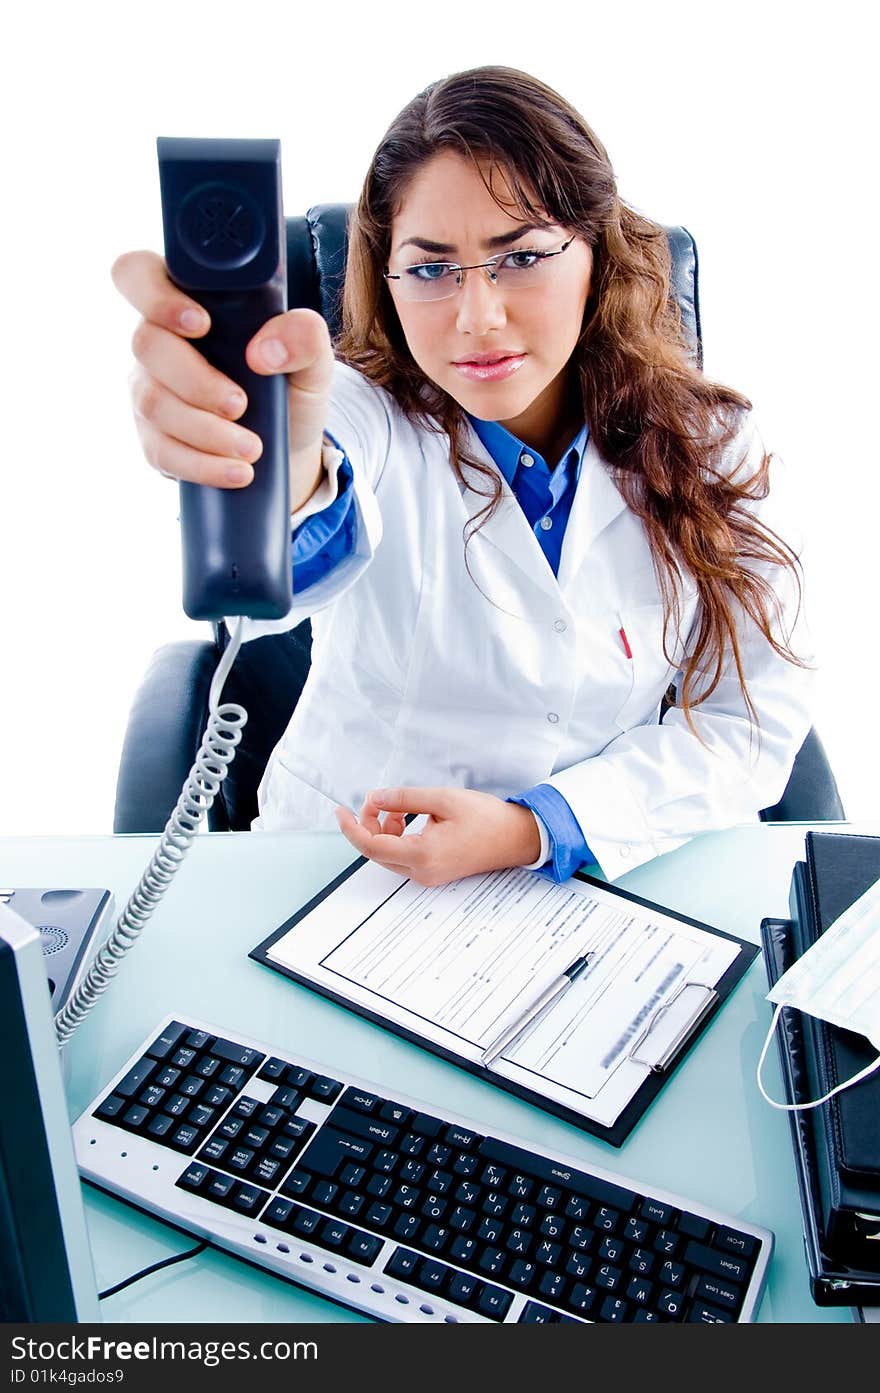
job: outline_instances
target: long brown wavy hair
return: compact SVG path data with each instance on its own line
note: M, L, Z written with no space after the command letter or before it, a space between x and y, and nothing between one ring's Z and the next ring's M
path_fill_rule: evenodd
M500 170L525 217L551 221L581 236L593 251L593 274L581 335L571 359L592 437L628 507L642 522L650 544L665 611L664 652L670 662L669 633L679 631L683 577L693 577L699 596L699 626L676 699L686 716L715 690L730 652L751 720L757 721L743 674L737 612L746 614L777 653L800 666L801 661L774 631L780 606L770 582L751 568L764 563L792 571L800 590L798 558L776 534L756 520L749 507L768 494L769 455L749 477L722 465L722 454L736 436L752 403L733 389L707 380L697 368L670 285L670 256L666 232L621 201L607 152L578 112L548 86L517 70L493 65L455 74L430 85L400 112L376 150L351 222L339 356L389 392L409 417L449 435L452 466L461 485L475 488L462 466L476 472L487 501L474 522L477 529L501 503L502 487L498 474L465 453L466 416L457 402L423 375L410 354L383 275L390 251L392 222L415 170L443 150L473 159L478 169Z

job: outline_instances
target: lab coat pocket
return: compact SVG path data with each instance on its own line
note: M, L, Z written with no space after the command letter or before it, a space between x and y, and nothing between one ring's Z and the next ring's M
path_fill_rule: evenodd
M670 662L664 654L664 608L661 601L620 609L615 617L621 665L625 665L625 675L622 679L625 696L615 716L615 723L623 731L658 720L661 701L677 669L675 662ZM681 645L671 628L667 641L667 650L675 660L680 655Z

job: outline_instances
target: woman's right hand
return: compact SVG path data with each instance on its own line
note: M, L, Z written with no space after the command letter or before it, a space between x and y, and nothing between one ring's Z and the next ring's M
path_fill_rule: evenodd
M130 381L136 424L145 458L166 477L223 488L243 487L251 482L263 448L258 435L236 424L248 404L242 388L208 363L194 344L210 329L208 312L170 281L163 259L149 250L125 253L114 262L111 275L117 288L142 316L131 341L137 364ZM322 478L321 448L334 362L329 332L322 317L309 309L295 309L270 319L248 343L245 355L249 369L261 375L288 374L292 511L308 500Z

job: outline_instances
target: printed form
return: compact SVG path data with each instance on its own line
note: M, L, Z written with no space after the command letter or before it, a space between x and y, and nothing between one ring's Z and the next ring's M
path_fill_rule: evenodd
M739 943L575 880L559 885L522 868L476 876L428 889L368 862L325 901L333 917L322 917L322 904L268 951L272 960L301 970L304 966L302 929L308 924L314 949L322 945L314 967L335 979L335 990L436 1039L439 1031L455 1037L451 1047L475 1058L578 958L588 954L588 968L505 1049L491 1068L570 1103L576 1093L579 1107L595 1116L617 1117L667 1047L712 998L711 991L738 955ZM589 1105L602 1093L601 1108Z

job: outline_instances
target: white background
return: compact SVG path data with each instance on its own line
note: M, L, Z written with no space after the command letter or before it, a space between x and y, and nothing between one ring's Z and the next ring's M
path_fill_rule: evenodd
M119 251L162 243L154 138L158 135L281 137L286 212L294 214L319 201L353 201L375 145L399 108L434 77L482 62L501 62L534 72L578 106L609 150L623 197L659 221L686 224L698 241L707 372L743 390L755 402L766 444L786 461L803 533L811 625L820 666L815 715L851 818L876 814L877 620L875 615L878 490L875 434L878 232L874 49L866 3L620 3L399 3L345 5L156 1L150 5L33 5L5 19L2 84L4 150L4 442L0 472L3 733L0 754L0 834L103 832L111 829L117 761L129 704L152 651L166 641L209 633L181 613L176 488L152 473L140 457L126 394L134 313L112 289L108 270Z

